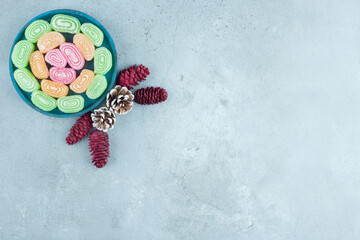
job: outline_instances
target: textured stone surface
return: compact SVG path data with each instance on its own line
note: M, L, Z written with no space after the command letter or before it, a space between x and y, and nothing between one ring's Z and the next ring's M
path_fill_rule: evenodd
M81 1L68 0L56 1L25 1L3 0L0 12L0 106L1 110L0 165L0 239L154 239L158 240L187 239L257 239L327 239L360 239L359 201L360 165L360 110L360 70L360 2L356 0L334 1L293 0L161 1ZM107 166L99 171L91 163L86 140L70 147L65 144L65 138L75 119L55 119L35 112L18 97L11 83L8 71L8 61L11 44L17 33L28 20L40 13L57 8L69 8L84 11L99 20L110 32L116 44L120 69L141 63L150 68L151 74L141 86L160 86L168 89L169 97L165 103L154 106L135 106L129 114L119 117L116 128L109 132L111 143L111 157Z

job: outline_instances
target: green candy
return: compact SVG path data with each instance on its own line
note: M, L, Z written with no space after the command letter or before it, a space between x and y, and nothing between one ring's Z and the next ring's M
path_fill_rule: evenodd
M25 38L33 43L36 43L41 36L51 31L51 26L47 21L43 20L37 20L33 22L26 28L25 33Z
M13 64L18 68L23 68L27 67L30 55L34 51L35 47L34 44L27 40L22 40L18 42L17 42L14 47L12 52L11 57Z
M86 95L91 99L95 99L101 96L106 89L107 87L107 81L104 75L95 75L89 87L86 92Z
M16 69L13 74L16 81L19 87L24 91L28 92L32 92L40 88L40 84L39 83L32 73L26 68L19 68L21 69Z
M55 31L68 33L75 34L80 32L80 27L81 25L78 19L74 17L68 15L60 14L56 14L58 15L54 15L51 20L51 26Z
M100 47L95 50L94 63L94 73L97 74L104 75L111 69L112 65L112 55L110 51L106 48L104 47Z
M44 93L40 90L36 90L32 93L31 98L31 100L33 104L39 108L44 111L51 111L56 108L57 104L55 99L52 97Z
M80 95L74 95L70 96L65 96L57 99L57 103L58 107L62 112L67 113L75 113L81 111L84 107L84 98Z
M85 23L81 25L81 30L84 34L86 36L91 40L94 45L98 47L102 45L104 36L103 32L96 26L93 24L89 23Z

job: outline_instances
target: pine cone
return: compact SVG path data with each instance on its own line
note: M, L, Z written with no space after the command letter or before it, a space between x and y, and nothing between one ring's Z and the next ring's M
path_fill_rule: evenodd
M125 114L132 109L134 96L133 95L126 87L122 87L118 85L107 94L106 101L106 106L112 111L117 114L122 115L120 114Z
M98 109L94 111L95 112L91 114L92 121L93 123L93 127L97 128L97 129L105 132L109 129L111 129L113 128L116 121L116 119L114 113L106 108L107 107L102 107Z
M144 88L138 89L135 93L135 97L134 101L139 104L148 105L152 104L156 104L162 102L166 100L168 95L166 90L162 88L158 87L154 88L155 87L146 87L148 88Z
M66 138L66 142L68 145L72 145L76 143L86 136L88 134L92 127L92 120L89 112L80 117L72 127L70 130L70 132Z
M130 91L134 88L131 86L135 86L139 85L139 82L141 82L145 80L148 74L149 75L150 74L149 69L142 65L138 66L134 65L129 68L122 71L118 74L117 81L117 85L119 85L123 87L127 87Z
M101 168L105 166L107 163L110 156L109 145L110 147L108 133L97 130L95 130L90 134L89 141L89 146L92 158L92 162L97 168Z

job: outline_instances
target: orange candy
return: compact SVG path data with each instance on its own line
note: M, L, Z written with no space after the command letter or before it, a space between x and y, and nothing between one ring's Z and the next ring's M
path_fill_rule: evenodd
M82 93L86 91L90 85L95 75L93 71L87 69L83 69L80 74L79 77L76 78L75 81L70 84L70 89L75 92L78 93Z
M69 90L68 86L67 86L63 84L59 83L49 80L42 80L41 83L41 88L44 93L50 96L57 98L63 97L67 95Z
M80 51L86 61L91 61L94 57L95 51L95 47L93 43L83 34L82 33L78 33L73 37L73 41L75 45Z
M42 53L38 51L34 51L31 55L30 54L29 61L33 75L38 78L40 79L44 79L49 77L49 72Z
M65 37L60 33L52 31L45 34L39 38L37 44L38 48L41 53L45 53L52 49L53 49L57 47L61 44L65 42Z

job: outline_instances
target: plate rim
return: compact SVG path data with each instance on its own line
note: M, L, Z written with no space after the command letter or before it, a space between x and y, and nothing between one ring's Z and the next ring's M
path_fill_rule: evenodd
M106 95L105 94L94 102L91 106L76 113L62 113L62 114L47 112L40 109L33 105L31 101L27 99L18 85L14 78L13 74L14 70L12 62L11 57L15 44L19 41L21 36L23 35L26 28L29 24L36 20L42 19L45 16L51 14L64 14L69 13L82 16L89 19L99 27L100 26L102 30L108 39L111 47L113 51L112 50L113 58L113 64L114 68L111 81L109 83L105 92L107 92L112 88L115 83L116 76L117 70L117 53L115 45L112 38L110 34L104 26L98 21L96 19L85 13L77 10L69 9L57 9L55 10L51 10L40 14L36 16L26 23L21 29L16 36L13 42L10 53L9 60L9 73L11 77L13 85L17 93L25 103L38 112L48 116L60 118L64 118L73 117L77 116L82 115L92 110L98 106L105 99Z

